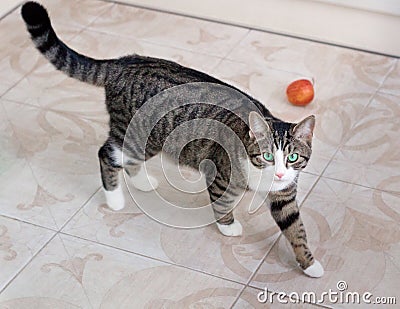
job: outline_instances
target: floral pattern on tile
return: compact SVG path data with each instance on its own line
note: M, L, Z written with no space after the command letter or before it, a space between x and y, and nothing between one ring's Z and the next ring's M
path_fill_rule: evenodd
M251 64L260 63L274 69L282 70L288 72L293 72L304 77L314 78L317 86L339 94L357 89L358 92L374 91L383 81L395 63L395 59L317 43L283 36L266 33L260 31L252 30L228 56L227 58L231 60Z
M55 305L64 308L86 307L103 308L152 308L156 307L169 308L183 308L200 306L215 307L229 307L240 293L242 285L182 268L176 267L159 262L63 235L55 237L45 249L41 251L37 257L7 288L0 296L0 308L12 307L25 308L34 304L40 304L41 308L51 308ZM41 282L37 285L32 285L31 282Z
M325 172L324 176L379 189L399 192L400 166L398 158L400 154L400 139L398 133L400 129L399 119L400 115L399 97L386 94L377 93L373 100L363 112L360 117L360 119L349 132L348 136L348 141L341 146L339 151Z
M396 64L393 68L393 69L387 77L383 84L380 88L379 91L381 92L399 96L400 94L400 65L398 59L396 63Z
M93 22L100 16L111 9L115 5L107 1L87 0L42 0L41 2L46 8L48 12L54 26L62 25L75 26L80 28L84 28L89 25Z
M11 241L10 237L8 234L8 229L5 225L1 225L0 228L0 237L1 245L0 250L4 255L3 259L9 261L14 259L18 256L16 251L12 249L13 245Z
M19 142L19 154L23 159L19 159L19 168L26 171L17 173L19 181L19 186L8 183L6 177L12 172L9 171L1 176L5 187L10 187L1 198L6 202L0 213L54 229L60 228L90 197L100 186L97 158L98 147L105 138L105 124L104 113L100 113L100 117L90 111L75 113L64 111L41 109L4 100L4 108L8 117L10 136L7 138ZM26 127L25 123L30 123L30 127ZM68 109L72 108L75 104L71 104Z
M127 6L118 5L111 8L109 12L97 18L95 22L90 25L90 30L105 32L110 34L142 39L151 42L177 48L204 53L205 54L223 57L247 34L248 30L243 28L229 26L212 22L204 21L186 17Z
M19 11L19 9L17 9L4 19L0 20L0 35L2 39L2 43L0 49L0 77L2 81L0 84L0 95L3 95L6 91L10 89L15 85L25 76L36 69L46 64L47 62L36 49L31 41ZM73 37L78 34L79 30L76 26L65 26L61 25L57 27L57 33L67 42Z
M318 279L308 278L298 269L289 245L282 236L269 253L262 266L257 272L251 284L260 288L268 288L273 291L298 292L313 291L319 295L330 288L335 291L337 282L344 280L348 286L348 291L363 293L369 292L376 296L398 296L398 292L391 288L399 284L400 269L389 257L400 251L399 208L400 196L392 193L375 190L337 181L321 178L309 197L301 208L302 217L307 230L309 242L316 258L320 260L325 269L325 275ZM378 295L377 291L383 292L386 286L385 294Z
M34 256L46 243L52 236L54 232L49 230L0 216L0 267L1 271L0 280L0 292L10 281Z
M206 54L200 53L196 50L190 51L162 45L138 38L127 38L119 35L97 32L90 29L86 29L78 36L69 43L73 48L78 50L82 53L95 58L116 58L127 55L135 54L152 57L161 58L177 62L183 65L191 67L202 71L209 72L221 61L220 55L214 56Z
M98 192L66 226L62 231L65 233L156 258L238 281L245 282L251 275L278 236L279 230L265 206L261 207L255 214L248 214L249 205L253 202L256 208L261 200L256 199L252 202L253 198L252 193L247 193L235 210L235 217L242 223L244 230L244 236L236 238L231 238L221 235L214 224L203 228L191 229L179 229L166 226L153 220L138 207L127 193L125 197L126 203L125 209L117 212L110 210L105 203L103 192ZM159 160L153 160L153 170L160 173L152 173L160 182L156 192L142 192L132 189L132 194L136 201L141 201L147 205L152 205L153 209L164 207L158 198L159 194L172 203L182 205L204 205L209 203L206 192L196 194L195 200L192 194L185 194L174 189L162 175L160 164ZM298 202L302 202L316 181L317 177L309 174L304 174L300 176ZM166 169L171 169L169 176L173 179L178 179L179 170L172 164ZM158 209L161 213L164 209Z

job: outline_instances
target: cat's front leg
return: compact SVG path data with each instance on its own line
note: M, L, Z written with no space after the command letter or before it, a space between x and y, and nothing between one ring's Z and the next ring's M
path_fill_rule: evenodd
M320 277L324 274L324 270L321 264L313 256L308 246L305 228L300 216L299 209L296 200L296 193L290 195L270 194L270 207L272 216L287 239L290 243L294 251L296 258L296 260L305 274L311 277Z
M223 235L228 236L241 236L243 231L242 226L238 220L234 218L233 214L233 210L237 203L238 193L237 194L233 188L228 188L228 182L225 182L220 175L217 175L211 184L208 185L208 190L214 213L216 220L216 224L219 230Z

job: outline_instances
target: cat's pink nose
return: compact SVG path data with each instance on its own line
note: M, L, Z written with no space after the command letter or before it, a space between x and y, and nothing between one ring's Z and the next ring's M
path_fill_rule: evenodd
M275 174L280 180L284 175L284 173L277 173Z

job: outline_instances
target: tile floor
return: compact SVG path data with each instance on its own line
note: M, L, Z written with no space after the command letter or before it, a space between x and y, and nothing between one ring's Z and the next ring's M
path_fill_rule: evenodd
M129 205L118 213L107 208L100 187L97 150L107 135L107 118L101 90L70 79L58 72L41 57L31 44L17 9L0 21L0 119L0 308L277 308L294 306L289 304L260 304L256 295L265 288L277 292L335 291L338 280L346 280L349 292L369 292L376 296L395 296L400 303L400 121L400 65L396 59L318 44L246 29L95 0L42 0L48 8L59 36L75 49L95 57L115 57L133 52L171 59L214 75L236 85L264 102L275 115L294 122L311 113L317 117L313 157L300 181L299 200L311 247L327 271L323 278L317 279L306 278L296 267L292 253L265 208L252 215L246 211L251 196L246 195L235 213L245 228L242 238L227 238L220 235L214 226L191 230L172 229L151 220L128 198ZM285 101L285 88L290 81L301 77L314 78L316 82L316 99L306 108L293 107ZM158 192L168 198L180 200L167 182L161 182ZM322 304L303 303L300 307L308 308L353 306L326 301ZM134 191L135 196L151 201L154 194Z

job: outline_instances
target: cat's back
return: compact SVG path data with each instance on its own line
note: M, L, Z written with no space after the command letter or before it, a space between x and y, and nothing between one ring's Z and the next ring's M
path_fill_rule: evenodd
M188 83L201 82L215 83L228 86L227 84L203 72L181 65L176 62L164 59L142 56L134 54L134 55L125 56L120 58L116 61L115 65L122 68L121 75L119 76L114 76L114 82L117 83L123 82L127 88L136 85L143 91L154 89L162 91L172 87Z

